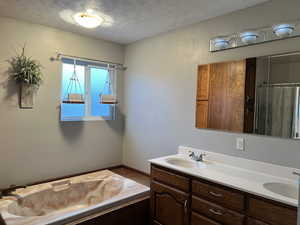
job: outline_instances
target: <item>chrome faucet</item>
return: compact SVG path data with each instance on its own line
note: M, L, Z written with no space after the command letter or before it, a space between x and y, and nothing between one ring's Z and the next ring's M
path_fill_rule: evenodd
M204 153L200 153L202 154L196 155L193 151L189 151L189 157L193 160L197 161L198 162L202 162L205 160L203 159L204 157L205 156L207 155Z

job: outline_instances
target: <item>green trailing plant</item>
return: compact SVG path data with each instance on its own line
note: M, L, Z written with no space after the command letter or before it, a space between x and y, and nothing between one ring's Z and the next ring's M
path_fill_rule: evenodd
M35 88L38 88L42 82L43 81L43 77L41 69L42 69L42 66L38 61L34 60L30 57L25 56L25 47L22 47L22 52L9 60L8 61L12 67L9 69L9 73L14 80L19 84L27 84Z

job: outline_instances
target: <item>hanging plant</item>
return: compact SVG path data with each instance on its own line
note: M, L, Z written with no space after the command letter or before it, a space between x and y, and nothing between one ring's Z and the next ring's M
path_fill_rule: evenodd
M43 80L42 70L42 65L38 61L31 59L33 58L25 56L25 46L24 46L21 53L7 61L10 65L9 73L12 78L16 81L16 83L20 85L21 89L21 108L32 108L33 102L33 93L41 84Z
M36 88L38 88L40 85L43 79L42 78L42 71L41 73L42 66L38 61L34 60L30 57L25 56L25 47L23 47L22 50L21 54L16 55L18 56L13 57L9 60L7 61L10 63L11 67L9 72L13 79L19 84L27 84Z

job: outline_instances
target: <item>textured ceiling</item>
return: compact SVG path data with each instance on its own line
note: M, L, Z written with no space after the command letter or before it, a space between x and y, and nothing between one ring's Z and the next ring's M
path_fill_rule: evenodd
M198 22L234 11L252 6L267 1L265 0L0 0L0 16L5 16L54 27L65 30L111 41L124 44L129 43L173 29ZM98 12L107 22L102 26L92 30L86 29L78 26L72 21L71 16L73 13L87 9L91 8Z

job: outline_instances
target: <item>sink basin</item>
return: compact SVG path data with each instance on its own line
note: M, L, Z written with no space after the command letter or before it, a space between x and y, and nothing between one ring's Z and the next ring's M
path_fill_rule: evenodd
M176 158L168 158L164 160L166 161L166 162L172 165L173 165L185 168L203 168L205 167L205 163L202 162L198 162L184 159Z
M298 198L299 192L298 194L298 189L297 185L283 183L279 183L274 182L270 183L267 183L263 184L264 188L274 193L290 198L297 200Z
M173 165L187 168L192 168L196 167L196 162L189 161L184 159L176 158L168 158L167 160L166 158L166 162Z

